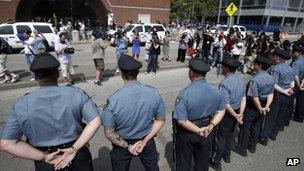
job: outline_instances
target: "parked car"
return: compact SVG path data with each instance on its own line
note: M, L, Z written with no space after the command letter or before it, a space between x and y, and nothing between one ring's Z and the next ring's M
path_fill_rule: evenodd
M229 27L226 25L220 25L222 26L211 28L210 30L212 34L214 34L219 30L223 30L225 35L227 35L229 31ZM247 31L245 27L240 25L233 25L233 27L235 30L236 31L240 31L242 36L242 39L245 39L247 35Z
M23 34L25 30L31 30L32 32L35 30L41 32L48 42L49 45L52 49L54 45L52 42L55 35L52 25L48 23L34 22L12 22L14 23L10 23L0 24L0 37L4 38L14 50L19 50L24 48L24 46L20 39L18 38L17 34Z
M156 28L158 32L157 32L161 42L164 37L165 37L165 31L166 31L165 27L161 24L147 23L149 24L131 24L126 27L124 31L126 34L127 40L129 44L133 41L132 40L135 30L137 30L139 31L140 39L141 44L144 44L146 41L144 37L144 35L145 33L150 31L151 29L151 28L155 27ZM111 43L115 42L114 41L114 37L112 33L113 40L112 38ZM110 31L109 34L111 34Z

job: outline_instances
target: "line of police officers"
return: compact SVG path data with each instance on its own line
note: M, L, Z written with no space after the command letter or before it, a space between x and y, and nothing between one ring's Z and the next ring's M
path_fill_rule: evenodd
M31 67L41 87L39 89L25 95L16 101L7 120L1 136L1 150L22 158L34 160L36 170L93 170L91 155L87 144L94 135L103 121L105 135L112 144L111 159L112 169L116 171L127 170L133 157L138 156L143 164L146 170L159 170L157 163L157 153L154 138L163 126L165 119L165 103L155 88L140 83L137 79L142 64L127 54L120 58L118 63L125 85L108 98L101 111L86 93L78 88L58 86L59 68L59 63L51 54L43 54L36 57ZM194 160L194 170L208 170L210 163L217 170L221 169L221 159L228 163L230 162L230 151L233 150L243 156L247 156L247 151L254 153L258 141L266 146L268 137L274 141L278 133L288 124L292 114L294 94L296 98L295 118L299 121L303 121L304 75L304 48L295 46L293 55L297 58L293 63L293 69L288 64L289 55L284 51L276 49L271 57L258 56L254 64L254 69L256 73L245 88L243 81L235 72L241 64L236 59L228 57L223 61L223 73L226 77L217 88L205 79L207 73L210 69L209 65L198 59L190 59L189 64L189 70L188 74L191 84L182 90L177 97L173 115L175 170L185 171L191 169L192 156ZM240 132L237 146L233 147L232 143L233 135L237 122L240 126ZM26 136L26 141L21 137ZM269 69L273 64L273 68Z

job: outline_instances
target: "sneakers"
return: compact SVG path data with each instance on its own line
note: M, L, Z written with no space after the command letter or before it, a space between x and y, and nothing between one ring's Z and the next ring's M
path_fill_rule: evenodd
M96 80L95 79L94 84L98 86L102 86L101 82Z
M156 75L156 72L153 72L153 75Z
M5 79L0 82L0 84L8 83L10 81L10 77L6 77Z
M14 83L18 81L19 77L19 75L13 75L11 81L11 83Z
M115 73L118 74L120 73L119 69L117 69Z

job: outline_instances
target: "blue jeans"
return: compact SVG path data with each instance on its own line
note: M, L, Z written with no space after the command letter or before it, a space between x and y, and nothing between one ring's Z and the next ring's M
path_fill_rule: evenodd
M26 62L29 68L29 70L31 66L35 57L33 54L25 54L26 60ZM30 71L30 73L32 77L33 79L34 77L34 73Z
M158 56L157 54L151 54L149 55L148 64L147 71L148 73L152 71L152 72L156 73L157 64L157 60Z

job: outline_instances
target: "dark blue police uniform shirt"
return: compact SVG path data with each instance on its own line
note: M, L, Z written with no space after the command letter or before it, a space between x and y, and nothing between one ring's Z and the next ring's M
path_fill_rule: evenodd
M294 79L294 72L292 68L285 62L281 62L277 64L276 64L271 72L271 74L274 80L275 84L279 85L281 88L286 89L290 88L290 85L291 83Z
M258 97L260 101L261 100L266 100L266 99L268 95L273 93L274 91L274 81L271 75L270 75L265 71L261 71L257 73L251 78L251 80L248 84L247 96L252 97Z
M2 135L2 139L7 140L19 140L24 135L29 141L31 145L38 147L54 146L70 142L77 139L83 131L84 121L88 123L97 117L99 117L99 110L96 105L85 92L77 88L62 86L43 86L37 90L25 95L19 99L17 101L13 107L6 122Z
M198 80L193 82L188 86L181 91L178 96L176 102L173 118L180 120L187 120L192 121L198 119L205 118L214 115L217 111L225 109L226 105L225 100L222 95L219 89L209 83L205 80Z
M293 62L293 66L292 67L295 73L295 75L299 77L300 81L303 79L304 79L304 57L301 57L301 58Z
M112 95L108 98L101 115L105 129L113 129L124 139L138 139L143 137L150 133L154 119L165 119L165 105L160 95L155 88L145 85L144 85L137 81L127 84Z
M247 96L245 94L245 86L243 81L238 75L234 74L230 74L220 83L219 87L221 91L224 96L227 105L229 103L233 110L234 109L239 109L240 107L241 102L243 98L243 97Z

